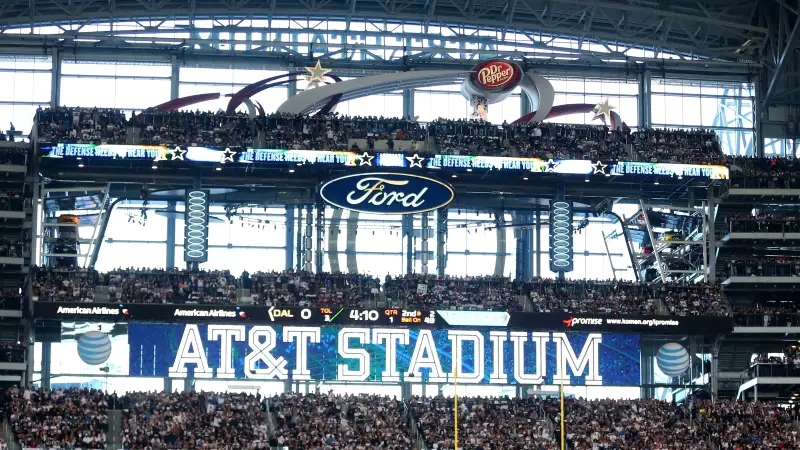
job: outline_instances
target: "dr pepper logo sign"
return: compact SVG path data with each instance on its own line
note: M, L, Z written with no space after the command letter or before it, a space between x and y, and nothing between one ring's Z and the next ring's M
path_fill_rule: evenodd
M520 77L520 70L515 64L500 60L491 60L477 65L473 70L472 78L475 84L480 87L485 89L498 90L513 89L516 85Z

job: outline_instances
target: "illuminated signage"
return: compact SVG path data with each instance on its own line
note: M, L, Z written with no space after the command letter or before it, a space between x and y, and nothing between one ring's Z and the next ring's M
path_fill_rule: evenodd
M476 79L479 85L488 88L496 88L501 87L509 83L515 76L514 66L504 61L489 61L478 66L477 68Z
M185 239L186 241L184 255L184 262L206 262L208 259L208 231L209 209L209 191L205 190L191 190L186 193L184 219Z
M321 197L327 202L340 208L369 213L398 214L409 214L435 210L448 204L454 199L454 191L448 184L432 178L409 174L381 172L348 175L331 180L325 183L320 190Z
M473 68L470 78L472 82L473 87L477 89L478 93L482 90L489 92L506 91L513 89L518 85L521 78L522 71L516 64L503 60L490 60L479 64Z
M425 155L406 153L360 153L349 151L316 150L254 149L230 149L226 151L209 147L170 148L162 146L71 144L59 144L54 146L44 145L40 147L43 158L52 159L122 160L155 162L169 161L175 164L210 163L221 163L238 165L255 164L270 166L293 166L316 165L371 168L444 169L455 171L480 170L517 171L540 173L605 176L686 177L709 179L729 179L729 169L721 165L711 165L575 160L545 160L537 158L455 155Z
M639 335L620 334L506 331L481 331L473 329L422 329L367 327L338 327L196 324L134 324L129 327L129 375L208 379L380 381L391 382L413 379L437 383L453 382L457 371L459 384L559 384L594 385L638 385L640 380Z

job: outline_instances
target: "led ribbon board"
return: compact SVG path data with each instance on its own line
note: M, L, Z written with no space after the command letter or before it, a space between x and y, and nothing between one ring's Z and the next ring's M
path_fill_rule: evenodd
M209 191L205 190L188 190L186 195L184 216L185 228L185 236L184 261L201 263L208 261L208 229L209 207Z
M40 145L42 157L48 159L71 159L137 161L159 162L170 161L176 164L209 163L225 163L234 165L259 164L267 166L313 165L391 168L467 170L489 170L601 176L690 177L705 179L729 179L729 169L721 165L681 164L615 161L564 160L546 160L532 158L454 155L432 155L405 153L359 153L350 151L231 148L232 155L227 160L225 150L208 147L169 148L164 146L70 144Z
M571 272L573 269L573 235L572 231L573 211L573 207L572 202L560 200L554 200L550 202L549 231L549 264L551 272Z
M325 201L340 208L367 213L394 214L411 214L434 210L450 204L454 197L454 192L451 186L439 180L423 176L403 173L372 172L348 175L330 180L321 187L320 194Z

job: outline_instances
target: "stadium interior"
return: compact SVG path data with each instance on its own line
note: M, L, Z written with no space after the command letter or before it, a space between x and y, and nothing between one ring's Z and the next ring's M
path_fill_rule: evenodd
M800 6L783 0L562 0L300 0L188 2L0 0L0 450L48 449L503 450L800 449L800 144Z

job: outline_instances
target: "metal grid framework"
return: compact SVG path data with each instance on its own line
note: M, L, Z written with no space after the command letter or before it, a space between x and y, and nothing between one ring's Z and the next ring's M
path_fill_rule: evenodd
M630 53L629 45L648 48L652 58L702 58L739 62L755 61L759 51L770 41L769 25L756 20L763 9L777 7L772 1L674 0L649 1L633 0L567 0L556 2L541 0L279 0L260 2L249 0L110 0L102 3L94 0L0 0L0 30L4 41L22 46L44 45L132 48L151 46L176 50L232 49L238 41L248 46L247 52L288 54L297 57L309 57L303 52L293 52L287 41L269 39L291 27L288 18L299 19L312 32L328 21L339 19L344 25L335 30L343 34L357 34L362 42L341 39L330 53L358 54L377 59L371 50L385 45L381 40L387 36L404 44L388 49L398 51L396 58L450 58L435 45L421 45L423 39L456 42L471 53L487 50L494 54L502 51L508 38L515 40L517 35L530 40L529 48L520 50L525 54L552 47L559 38L577 38L577 44L560 56L597 61L602 58L626 60L646 55ZM375 22L366 27L351 27L351 22L360 18ZM315 51L323 53L334 44L317 41ZM237 33L262 33L245 43ZM377 39L374 43L367 43L371 36ZM98 25L113 22L113 27ZM599 43L595 49L589 43Z

